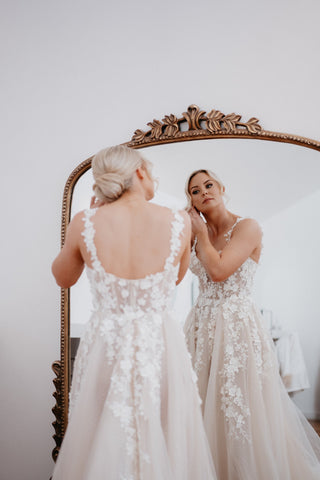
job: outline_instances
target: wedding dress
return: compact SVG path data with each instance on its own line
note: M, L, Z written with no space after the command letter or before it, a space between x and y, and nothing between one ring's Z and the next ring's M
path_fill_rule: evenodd
M200 401L195 378L181 326L171 315L170 306L175 287L179 265L173 264L180 247L180 235L184 227L183 218L178 211L172 211L170 254L166 260L163 270L140 279L125 279L106 272L99 261L94 242L95 233L92 218L96 210L85 210L83 237L92 260L92 268L87 267L93 298L93 311L80 344L75 362L70 398L70 411L69 422L54 472L53 480L207 480L216 478L202 419Z
M320 479L320 440L305 418L290 399L282 383L271 336L264 326L260 312L253 302L251 294L257 263L249 257L237 271L223 282L212 282L196 255L196 241L192 249L190 268L199 278L199 296L186 321L185 332L187 343L198 379L199 392L202 399L204 422L213 457L218 480L311 480ZM226 235L226 241L229 242L234 228L241 219L240 217Z

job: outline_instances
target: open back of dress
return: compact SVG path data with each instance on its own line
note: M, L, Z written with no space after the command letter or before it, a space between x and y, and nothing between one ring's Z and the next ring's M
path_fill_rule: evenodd
M184 226L183 217L176 211L172 213L170 251L163 270L140 279L122 279L105 271L98 258L94 242L95 233L92 221L95 210L85 210L83 237L91 257L92 268L87 268L93 299L93 311L80 344L75 363L70 399L70 411L69 424L57 462L53 480L119 480L203 480L216 478L201 418L200 403L190 359L180 325L172 316L171 307L179 266L173 263L180 249L180 236Z

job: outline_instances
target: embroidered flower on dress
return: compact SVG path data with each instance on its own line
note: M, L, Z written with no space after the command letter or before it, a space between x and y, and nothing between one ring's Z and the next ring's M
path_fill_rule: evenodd
M224 342L223 347L223 366L218 373L221 384L220 394L221 398L221 408L224 413L229 428L228 433L232 438L250 442L251 438L248 423L250 412L245 399L246 392L241 390L244 383L239 381L239 377L246 378L249 349L247 340L249 331L250 348L253 352L261 386L263 377L268 374L269 368L276 368L272 351L272 347L266 349L265 345L270 345L267 332L261 327L257 328L256 319L252 314L253 305L252 294L253 281L257 265L250 257L227 280L220 282L212 282L196 255L196 241L191 251L190 270L199 277L199 296L192 312L194 323L190 324L187 334L195 344L194 364L197 375L202 375L210 360L208 352L211 358L214 346L217 318L221 318L222 337ZM227 242L231 239L232 229L225 236Z
M72 386L70 405L72 410L80 391L83 377L88 363L87 357L95 340L99 335L103 342L107 363L112 369L110 385L105 405L119 421L124 432L126 440L125 449L132 461L130 471L134 471L137 466L137 459L150 463L150 456L142 448L139 442L141 423L146 417L145 401L152 401L154 414L160 414L160 382L164 349L163 340L163 317L170 304L168 293L173 297L179 266L173 264L181 244L180 236L184 226L183 216L174 210L171 228L170 253L165 263L164 271L149 275L142 279L130 280L119 278L106 272L98 259L94 241L95 230L91 218L97 209L85 210L83 236L87 249L91 256L91 268L86 268L91 287L93 302L93 313L80 344L74 367L76 382ZM129 472L123 479L130 480Z

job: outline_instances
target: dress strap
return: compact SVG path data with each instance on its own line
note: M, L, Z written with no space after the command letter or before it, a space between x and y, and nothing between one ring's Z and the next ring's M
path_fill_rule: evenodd
M170 249L170 253L166 260L165 265L165 270L167 270L169 266L173 264L175 258L180 249L181 243L180 235L183 230L184 226L184 220L182 216L178 210L172 209L173 217L171 224L171 230Z
M239 217L232 226L227 233L224 234L224 238L225 237L227 242L229 242L231 238L232 233L234 229L238 223L246 218L247 217Z
M91 254L91 259L92 269L99 272L104 271L102 266L98 258L95 243L94 244L95 229L93 224L92 219L97 210L97 208L93 209L88 209L84 210L84 215L83 219L84 225L84 229L81 234L84 238L84 240L87 250Z
M97 255L96 247L94 241L95 230L92 219L98 208L94 209L90 209L84 210L84 215L83 219L84 225L84 231L80 234L84 237L84 241L88 252L90 253L91 257L92 268L99 273L103 273L104 270ZM171 224L170 252L165 262L165 271L171 265L172 265L175 258L180 249L181 243L180 235L184 227L184 219L178 210L172 210L173 216Z
M196 252L196 248L197 242L198 240L196 235L194 238L194 239L191 249L191 251Z

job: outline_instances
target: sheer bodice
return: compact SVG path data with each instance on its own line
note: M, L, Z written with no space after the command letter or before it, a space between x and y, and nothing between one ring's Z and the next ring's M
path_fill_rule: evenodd
M251 298L255 273L257 268L257 263L250 257L229 277L225 281L219 282L212 282L205 269L196 255L196 243L194 243L191 254L190 269L199 278L199 289L200 295L198 301L203 305L207 303L218 302L229 299L230 301L234 300L236 301Z
M87 210L85 213L85 227L83 235L87 248L91 255L92 268L87 267L87 271L92 293L94 311L101 311L111 315L123 315L134 309L137 314L154 313L160 312L171 304L167 297L173 297L179 264L174 265L175 258L180 249L181 242L180 237L184 224L181 216L176 210L174 213L171 228L170 255L165 260L163 271L154 274L150 274L140 279L130 279L120 278L112 274L105 271L97 255L94 240L94 228L91 218L95 213L95 210Z

